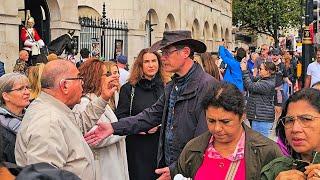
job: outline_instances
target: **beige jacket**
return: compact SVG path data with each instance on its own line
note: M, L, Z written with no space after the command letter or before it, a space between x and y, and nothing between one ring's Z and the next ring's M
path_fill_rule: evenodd
M62 169L67 170L72 172L84 180L95 180L95 168L93 155L88 145L85 141L82 133L80 129L89 128L93 127L94 123L99 119L105 110L106 102L102 98L97 98L88 104L85 111L78 113L73 112L70 108L47 93L41 92L40 96L29 106L21 123L20 130L17 135L15 151L16 161L18 165L22 166L42 162L46 162Z
M124 180L129 180L128 167L127 161L125 140L125 136L112 135L103 141L96 147L92 148L94 154L96 167L96 180L117 180L115 179ZM84 111L86 107L92 100L96 98L95 94L91 93L86 95L85 97L81 98L81 103L75 106L74 110L79 112ZM107 105L104 113L101 117L99 121L104 122L117 122L118 120L114 113L109 105ZM91 128L93 129L97 127Z

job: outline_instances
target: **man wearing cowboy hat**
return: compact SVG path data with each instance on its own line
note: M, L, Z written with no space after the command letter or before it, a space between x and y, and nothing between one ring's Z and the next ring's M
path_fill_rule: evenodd
M201 104L206 95L213 90L216 80L208 74L204 72L199 64L192 60L194 52L202 53L206 51L206 47L204 43L191 38L191 31L178 31L165 31L163 35L163 39L157 42L151 47L151 51L156 51L161 50L162 54L161 60L164 66L164 70L173 73L172 81L166 86L164 94L154 105L135 116L120 119L119 122L110 124L104 123L99 124L99 127L94 132L86 134L85 137L89 144L96 144L106 137L112 134L123 135L136 134L140 132L145 132L152 128L161 124L161 131L159 143L157 163L158 167L155 172L160 175L159 179L171 179L170 174L176 165L176 161L187 142L193 138L208 130L205 119L205 114Z

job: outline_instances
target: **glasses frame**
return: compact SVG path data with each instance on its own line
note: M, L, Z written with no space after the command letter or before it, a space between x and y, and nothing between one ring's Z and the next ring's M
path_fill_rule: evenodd
M161 52L160 52L162 56L167 57L168 57L173 53L180 50L181 49L174 49L174 50L166 52L167 51L162 51L161 49Z
M14 89L11 89L7 91L7 93L15 91L22 92L27 90L28 88L29 92L31 90L30 86L22 86L22 87Z
M294 124L297 121L295 120L299 120L299 122L301 126L301 127L306 128L310 127L308 126L307 126L299 119L303 116L310 116L311 120L309 121L314 121L315 119L320 118L320 116L314 116L306 114L302 114L304 115L299 115L294 117L292 116L286 116L281 118L280 120L282 124L286 129L290 129L293 128ZM284 121L285 118L288 118L289 117L293 118L293 122L291 127L288 127Z
M68 78L64 78L60 80L60 85L63 80L68 81L68 80L71 81L80 80L81 84L84 84L83 78L84 80L84 78L80 76L81 77Z

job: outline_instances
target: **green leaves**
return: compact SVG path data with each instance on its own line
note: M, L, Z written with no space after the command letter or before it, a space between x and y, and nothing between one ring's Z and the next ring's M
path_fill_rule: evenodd
M269 35L276 38L278 30L293 27L299 26L301 19L301 9L300 0L233 0L233 24L239 26L240 28L250 30L255 32Z

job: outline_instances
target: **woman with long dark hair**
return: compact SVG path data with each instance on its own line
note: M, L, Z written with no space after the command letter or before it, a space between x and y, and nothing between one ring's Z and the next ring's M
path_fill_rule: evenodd
M164 92L164 74L160 60L160 56L158 53L152 52L148 49L142 49L134 62L128 82L121 87L120 92L118 106L116 110L116 114L119 119L130 116L133 116L139 113L146 108L152 106ZM137 135L130 135L126 137L126 143L128 163L130 179L135 180L156 179L156 175L154 172L156 168L159 133L159 127L157 126L146 132L142 132Z

